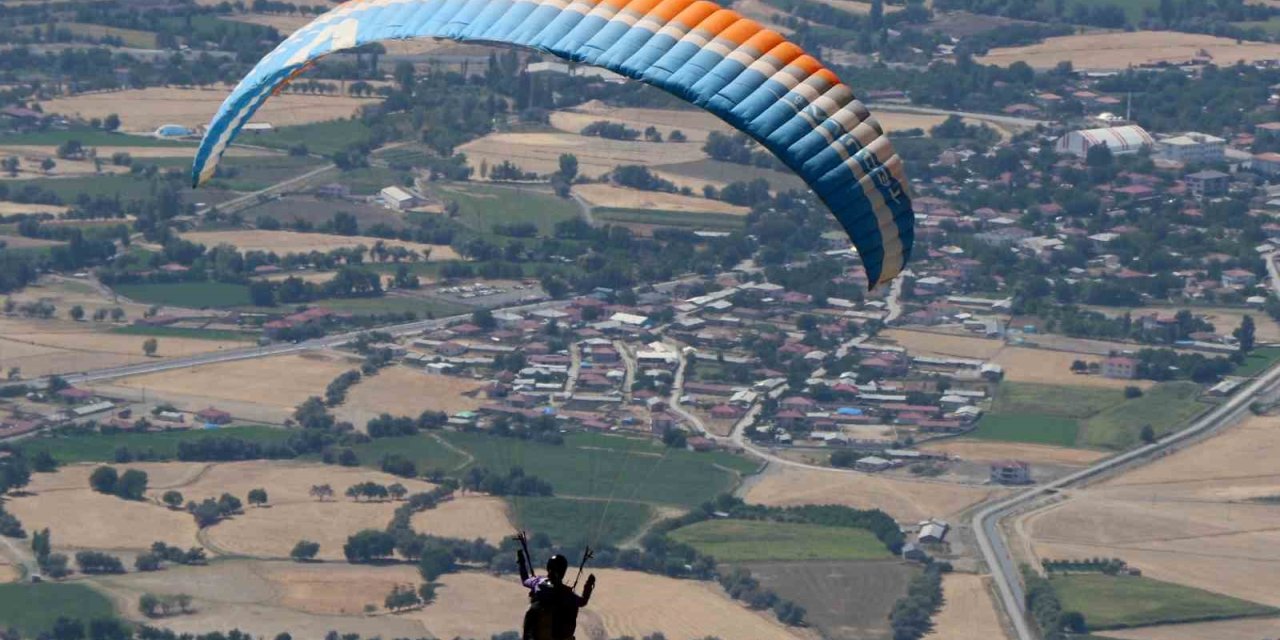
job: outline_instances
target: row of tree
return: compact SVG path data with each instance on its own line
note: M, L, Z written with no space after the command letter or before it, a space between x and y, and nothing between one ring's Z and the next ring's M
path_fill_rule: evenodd
M89 478L90 487L95 491L116 496L128 500L140 500L144 498L148 482L148 477L146 472L136 469L126 469L122 475L112 466L100 466L93 471Z

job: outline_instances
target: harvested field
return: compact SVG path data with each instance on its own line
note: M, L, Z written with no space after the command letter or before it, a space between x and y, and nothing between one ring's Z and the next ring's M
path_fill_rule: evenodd
M346 401L334 410L339 419L351 421L358 429L363 429L369 420L383 413L399 416L416 417L426 410L443 411L450 414L465 410L473 410L483 404L483 398L478 392L488 384L481 381L429 373L403 366L393 366L381 370L377 375L363 379L349 390Z
M979 63L1006 66L1019 61L1041 69L1051 68L1063 61L1070 61L1074 68L1084 70L1121 70L1132 66L1165 62L1175 63L1188 61L1201 56L1197 53L1205 49L1217 65L1230 65L1240 61L1248 62L1280 58L1280 45L1256 42L1239 42L1230 38L1175 32L1138 31L1129 33L1119 32L1052 37L1033 45L993 49L987 54L976 59Z
M1049 464L1073 466L1086 466L1108 455L1108 453L1090 450L1025 443L966 440L945 440L932 443L922 444L919 448L925 451L944 453L977 462L985 462L1010 459L1024 460L1033 464Z
M1083 375L1072 373L1069 366L1076 360L1082 360L1086 362L1100 362L1105 358L1101 356L1018 347L1006 347L994 357L993 362L1004 367L1005 380L1019 382L1087 386L1119 389L1128 386L1147 388L1153 386L1153 381L1114 379L1106 378L1099 375Z
M950 640L993 640L1006 637L989 590L987 578L972 574L950 573L943 576L943 589L944 603L942 608L934 618L934 631L924 637Z
M312 395L322 395L326 386L339 374L357 367L355 363L335 354L308 353L219 363L120 379L112 382L110 386L145 391L150 395L163 397L182 409L197 410L215 404L239 417L242 407L252 410L264 410L281 422L291 415L294 407Z
M1280 512L1272 505L1250 500L1280 494L1280 476L1273 463L1280 450L1280 418L1251 416L1224 433L1094 487L1073 492L1066 501L1027 516L1024 525L1040 558L1119 557L1142 570L1144 576L1194 587L1273 606L1280 606Z
M197 528L191 515L148 502L130 501L91 490L86 482L83 488L57 491L56 496L35 494L9 498L5 508L21 520L29 531L49 528L54 531L53 544L56 549L145 550L156 540L185 548L197 545Z
M821 632L822 637L832 640L888 640L891 636L888 617L895 601L905 594L909 579L918 572L914 566L897 560L877 561L743 563L763 585L775 591L783 598L793 600L806 609L806 620Z
M772 506L789 506L811 504L835 504L864 509L880 508L899 521L915 522L931 517L946 518L954 516L970 506L1004 491L987 487L965 486L936 482L910 481L850 472L817 470L785 467L766 472L760 480L751 486L745 497L747 502Z
M679 130L686 136L688 143L700 147L711 131L730 133L734 129L709 112L693 109L684 110L674 109L624 108L611 107L595 99L571 110L558 111L551 114L551 126L569 133L578 134L582 129L596 121L604 120L622 124L642 132L649 127L655 127L666 140L672 131Z
M14 235L0 235L0 247L8 249L21 249L44 248L57 246L65 244L63 241L50 240Z
M1259 639L1280 635L1280 618L1248 618L1244 619L1197 623L1148 626L1134 629L1111 630L1106 632L1107 637L1119 640L1203 640L1207 638L1220 638Z
M145 355L141 347L146 337L108 332L114 324L6 317L0 319L0 368L18 367L25 378L119 366L157 360ZM158 341L158 357L181 357L240 346L238 342L168 337L160 337ZM94 308L86 307L86 313L91 314Z
M573 153L578 157L580 175L596 177L609 172L619 165L633 164L650 166L699 160L705 157L699 145L610 140L567 133L496 133L467 143L458 148L458 152L466 154L469 164L478 171L482 161L492 167L508 160L525 170L547 175L558 170L560 154Z
M28 204L5 201L0 201L0 215L31 214L48 214L60 217L66 213L68 207L60 205L32 204Z
M510 536L514 526L510 520L506 501L500 498L478 495L466 495L440 504L437 508L415 514L411 522L413 529L419 533L444 537L468 539L480 538L496 546L506 537Z
M317 502L309 494L310 487L320 484L331 484L342 501L342 492L349 486L360 482L371 481L386 485L398 482L404 485L411 493L429 490L433 485L421 481L406 479L380 472L358 467L348 467L291 461L248 461L206 465L186 463L186 467L207 468L179 488L187 499L216 498L224 492L242 497L254 488L265 488L268 492L271 505Z
M213 247L219 244L231 244L242 252L255 251L270 251L280 254L294 253L325 252L340 248L349 248L361 245L371 249L378 241L387 246L401 246L425 256L431 261L448 260L457 260L461 257L448 245L433 245L370 237L284 231L246 230L227 231L194 232L183 234L183 239Z
M21 578L21 572L20 568L7 562L4 558L0 558L0 584L4 584L16 582Z
M267 508L246 507L245 512L206 529L204 535L209 547L217 553L268 559L287 559L290 552L298 541L304 538L320 544L318 559L339 561L344 559L342 548L349 536L365 529L384 530L400 503L391 501L375 502L357 502L345 499L322 502L315 501L274 505ZM340 496L346 486L335 485L334 489Z
M210 465L202 463L168 462L137 462L133 463L111 465L121 472L127 469L138 469L148 474L148 485L154 497L165 489L186 486L205 472ZM64 491L78 491L88 487L90 474L101 465L95 463L62 465L56 473L38 473L33 475L31 483L26 487L27 491L38 494L46 494Z
M226 86L216 86L205 89L157 87L110 92L92 93L53 99L40 103L45 113L57 113L89 119L119 113L122 131L150 133L164 124L179 124L193 129L207 124L231 88ZM337 96L326 96L283 93L267 101L254 116L256 122L273 124L278 127L351 117L362 105L373 104L378 100Z
M327 563L314 565L240 560L215 563L205 567L172 567L160 572L95 577L91 579L95 586L109 595L123 615L133 620L183 633L205 633L213 629L237 628L256 637L271 637L286 631L298 638L321 638L331 629L342 633L359 633L366 637L422 637L424 630L420 624L399 616L345 615L325 612L355 608L362 611L365 604L381 606L388 584L404 582L417 574L416 569L406 566L374 567ZM193 596L196 613L157 619L146 619L136 611L139 595L147 592L158 594L186 593Z
M913 355L926 355L984 359L992 359L1004 348L1004 341L963 335L953 335L905 329L890 329L878 333L879 337L886 339L906 348Z
M604 184L586 184L573 187L576 193L591 204L597 206L631 209L657 210L683 212L709 212L734 215L746 215L750 209L720 201L669 193L631 189Z
M189 158L195 147L171 146L87 145L85 147L96 151L98 157L102 159L106 170L112 156L117 153L126 153L135 159L172 158ZM60 163L65 160L56 157L56 148L51 146L27 145L0 145L0 154L6 155L35 156L45 156L52 157ZM248 157L281 156L281 153L262 149L233 147L227 150L225 157Z

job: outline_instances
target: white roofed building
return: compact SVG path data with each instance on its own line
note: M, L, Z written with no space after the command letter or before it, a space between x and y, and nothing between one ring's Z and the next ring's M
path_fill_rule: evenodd
M1099 145L1106 145L1114 155L1134 154L1144 149L1151 149L1155 144L1154 138L1139 125L1126 125L1124 126L1072 131L1059 138L1055 146L1056 151L1060 153L1068 153L1082 158L1086 156L1090 148Z

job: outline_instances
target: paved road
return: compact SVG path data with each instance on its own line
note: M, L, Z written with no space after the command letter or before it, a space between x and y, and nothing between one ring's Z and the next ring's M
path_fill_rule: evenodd
M1276 365L1239 391L1225 402L1207 413L1186 429L1166 436L1156 442L1114 457L1086 469L1033 488L979 510L973 518L972 525L982 553L998 586L1000 603L1012 621L1018 640L1035 640L1039 637L1025 614L1025 596L1018 569L999 528L999 521L1009 514L1059 490L1105 473L1125 467L1144 464L1175 446L1197 437L1205 435L1230 424L1243 415L1257 398L1275 390L1280 380L1280 365Z
M890 103L865 105L872 113L885 112L895 112L945 116L954 115L979 120L983 120L1002 125L1034 129L1038 125L1050 126L1052 123L1048 121L998 114L958 111L919 106Z

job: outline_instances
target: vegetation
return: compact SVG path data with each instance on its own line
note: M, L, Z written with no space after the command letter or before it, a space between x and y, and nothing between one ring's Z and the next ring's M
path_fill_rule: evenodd
M1088 446L1121 449L1137 444L1143 426L1151 425L1157 438L1178 429L1207 408L1197 400L1202 390L1200 386L1190 382L1170 382L1157 385L1145 391L1142 397L1129 400L1102 411L1082 422L1083 431L1080 442Z
M24 637L37 637L52 630L59 618L73 618L91 620L114 618L114 609L109 599L85 584L45 582L36 584L0 584L0 628L15 628Z
M184 282L180 283L119 284L114 287L121 295L142 303L199 308L217 308L247 306L251 303L247 286L239 284L208 282Z
M913 578L909 584L907 595L896 602L890 616L894 640L917 640L933 629L932 616L939 610L943 603L942 582L942 573L950 571L950 566L942 563L930 563L922 574Z
M1277 609L1206 591L1138 576L1115 576L1091 574L1056 575L1048 581L1061 600L1064 609L1082 612L1089 630L1100 630L1150 625L1213 620L1276 614Z
M161 338L166 337L220 341L248 341L254 338L252 334L226 330L140 325L129 325L127 326L113 327L110 332L120 334L156 337Z
M992 413L981 417L977 428L968 436L981 439L1067 446L1075 446L1080 423L1073 419L1039 414L1000 414Z
M284 444L289 438L289 432L277 428L249 426L222 428L215 435L199 430L185 430L142 432L82 433L69 431L57 432L50 436L24 440L18 447L29 456L47 454L60 463L95 462L114 462L121 451L128 452L133 459L141 460L208 459L204 456L195 456L196 448L189 446L199 443L220 442L230 438L261 447ZM188 455L179 455L186 450Z
M619 545L635 535L653 518L654 510L648 504L633 502L612 502L556 497L513 497L508 499L512 506L513 519L521 529L543 533L567 548L579 548L583 546Z
M813 560L867 560L893 557L879 540L869 531L830 526L783 522L717 519L699 522L673 531L668 535L675 541L691 545L700 552L714 557L721 562Z

